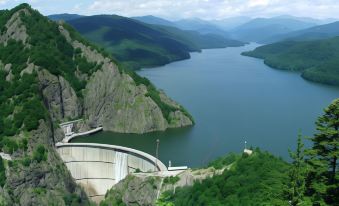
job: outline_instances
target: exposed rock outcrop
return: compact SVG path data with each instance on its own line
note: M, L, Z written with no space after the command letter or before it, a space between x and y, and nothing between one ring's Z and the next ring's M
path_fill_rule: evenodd
M127 132L142 133L157 130L165 130L167 127L167 123L162 114L161 110L151 98L144 95L148 92L144 85L136 86L131 77L125 74L120 74L117 69L113 64L109 67L103 66L102 70L96 72L88 82L85 92L84 107L85 115L88 119L91 125L102 125L105 130L120 132Z
M29 139L27 151L18 150L17 153L24 153L29 156L34 156L34 152L36 151L38 145L44 145L46 152L46 160L38 161L33 158L30 163L28 163L24 166L18 163L14 164L8 168L7 175L7 182L5 189L12 195L9 201L7 196L7 205L18 205L22 206L29 205L64 205L64 196L75 194L80 198L80 201L88 201L86 196L82 190L76 185L64 164L52 146L53 144L53 134L51 128L42 120L38 129L32 133L32 138Z
M123 72L120 72L117 66L114 62L97 51L89 47L78 41L72 39L68 31L60 25L59 30L65 37L68 42L76 49L81 49L83 55L89 62L101 65L101 69L94 73L89 79L84 92L84 115L88 123L92 127L102 125L104 130L127 133L142 133L154 131L162 131L168 128L182 127L192 125L192 120L180 110L181 106L169 98L161 91L160 96L164 103L178 109L177 111L170 113L170 122L165 118L159 106L147 95L148 91L144 85L137 85L129 75Z
M66 80L61 76L57 76L53 75L45 69L38 70L38 76L40 83L40 87L46 105L49 111L51 116L54 121L60 121L77 118L77 117L81 116L82 112L82 106L74 90Z
M21 41L25 44L27 40L28 37L27 30L24 24L23 25L20 16L21 11L22 12L29 16L29 11L26 9L21 9L21 10L13 14L5 26L7 28L5 33L1 35L0 33L0 43L4 43L7 44L7 42L9 39L13 39L17 41Z

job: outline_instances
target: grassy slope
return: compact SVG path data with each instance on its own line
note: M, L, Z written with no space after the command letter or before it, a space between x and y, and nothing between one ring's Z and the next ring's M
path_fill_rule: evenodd
M339 85L339 37L335 37L330 39L307 41L302 42L288 41L280 42L259 47L252 51L243 53L243 55L264 59L264 63L274 68L302 72L302 77L309 80L321 83L333 85Z

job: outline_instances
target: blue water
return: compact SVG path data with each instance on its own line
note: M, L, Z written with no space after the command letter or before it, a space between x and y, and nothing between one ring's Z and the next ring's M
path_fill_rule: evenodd
M259 45L251 44L243 47L205 50L200 53L191 53L191 59L169 64L161 67L141 70L139 74L148 78L160 89L164 90L170 97L184 106L194 117L196 125L190 128L178 129L141 135L125 134L119 134L108 132L99 133L94 137L92 136L76 139L77 142L93 142L115 144L136 148L154 155L155 151L155 139L160 138L160 148L159 157L166 165L169 159L175 165L187 165L191 167L203 166L211 160L230 152L241 152L244 148L245 139L249 146L260 147L288 160L288 148L293 149L296 143L296 137L299 130L305 135L312 135L315 131L314 123L325 107L334 99L339 97L339 88L309 82L301 78L299 73L276 70L264 65L262 60L239 55L244 51L252 50Z

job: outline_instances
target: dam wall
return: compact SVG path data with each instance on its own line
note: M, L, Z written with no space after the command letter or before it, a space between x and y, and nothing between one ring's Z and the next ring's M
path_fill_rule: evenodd
M101 200L109 189L118 182L129 174L134 172L137 170L141 172L150 172L167 171L166 166L161 161L146 153L130 148L112 145L88 143L57 143L56 145L58 153L69 170L72 176L78 184L82 186L89 197L93 200L97 202Z

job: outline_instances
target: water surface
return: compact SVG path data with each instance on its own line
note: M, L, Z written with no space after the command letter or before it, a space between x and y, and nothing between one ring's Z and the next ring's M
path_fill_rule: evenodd
M288 148L294 148L298 131L301 130L304 135L312 135L315 130L314 122L318 116L322 114L322 110L334 99L339 97L339 88L312 83L302 79L298 73L276 70L264 65L262 60L239 55L243 51L253 50L258 45L251 44L243 47L205 50L201 53L191 53L191 59L169 64L161 67L141 70L139 74L148 78L159 88L164 90L169 96L184 106L193 116L196 123L195 127L169 130L165 132L157 132L143 135L119 134L108 132L99 133L94 136L89 136L75 139L76 142L91 142L121 145L138 149L153 155L155 154L156 138L160 139L159 157L166 165L170 159L174 165L187 165L191 167L203 166L211 160L230 152L239 152L243 150L245 140L252 146L259 147L287 159L288 155Z

